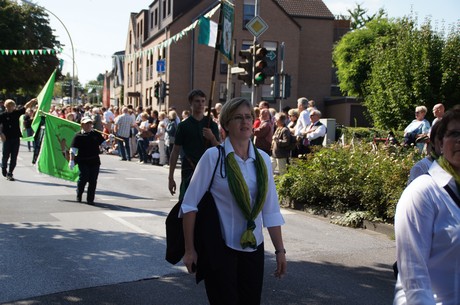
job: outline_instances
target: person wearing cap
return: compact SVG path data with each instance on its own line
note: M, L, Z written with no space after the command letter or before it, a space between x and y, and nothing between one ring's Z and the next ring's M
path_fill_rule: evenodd
M87 203L92 205L94 203L97 181L101 162L99 156L100 152L99 147L105 140L101 134L93 129L93 123L90 117L85 116L81 120L81 131L75 134L71 145L70 152L69 167L72 171L74 167L77 163L79 170L79 178L77 184L77 194L76 198L77 202L82 202L82 197L86 184L88 184L87 195Z
M37 99L33 98L22 107L21 106L17 108L14 100L7 99L4 104L6 110L0 116L0 124L2 128L0 132L0 138L3 143L2 154L2 174L8 181L14 181L13 172L16 166L18 153L19 153L21 132L20 124L19 120L21 116L25 114L26 110L33 107L37 103ZM9 170L8 167L8 159L9 161Z

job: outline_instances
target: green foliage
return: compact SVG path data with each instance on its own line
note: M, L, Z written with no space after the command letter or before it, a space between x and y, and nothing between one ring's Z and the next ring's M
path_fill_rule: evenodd
M393 221L396 204L406 184L409 172L414 163L420 159L420 155L414 150L395 147L373 151L369 143L363 142L361 144L351 145L343 147L336 145L321 150L302 159L296 159L288 169L288 173L277 178L277 185L278 193L281 199L293 206L302 206L306 209L312 209L317 212L332 211L343 213L350 211L359 211L366 212L369 218L377 218L389 222Z
M0 45L2 49L12 49L23 50L32 49L59 48L60 44L56 39L48 22L47 15L40 9L31 5L19 5L16 1L6 0L0 0ZM0 93L11 95L18 93L28 95L36 95L49 78L54 69L58 66L58 60L56 55L11 55L7 56L0 56Z
M341 91L347 93L352 96L362 97L364 95L362 86L366 80L371 69L372 59L372 53L369 52L369 47L373 45L380 36L387 37L393 30L393 24L384 18L379 18L366 24L366 27L356 30L345 35L335 47L333 51L333 61L338 70L337 74L340 84Z
M338 76L341 90L362 100L367 109L375 127L382 129L403 129L414 119L413 112L416 106L424 105L429 109L439 102L443 102L447 109L457 104L460 97L460 26L451 26L447 35L442 32L434 31L429 19L419 26L417 19L410 17L398 19L388 19L380 17L366 23L364 27L360 28L345 35L339 43L335 46L333 54L334 62L338 69ZM426 118L432 120L431 110Z

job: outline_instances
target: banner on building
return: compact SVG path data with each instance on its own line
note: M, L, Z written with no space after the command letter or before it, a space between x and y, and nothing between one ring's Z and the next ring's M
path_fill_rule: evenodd
M232 55L233 29L234 29L234 8L232 4L224 0L221 7L222 21L222 32L220 44L220 51L227 60L230 65L233 62Z

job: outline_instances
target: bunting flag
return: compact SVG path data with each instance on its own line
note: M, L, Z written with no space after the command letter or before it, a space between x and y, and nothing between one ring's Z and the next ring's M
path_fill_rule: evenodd
M36 114L32 122L32 128L35 134L38 130L41 121L41 117L40 112L48 113L51 107L51 100L52 102L56 74L57 70L55 69L47 82L37 97L38 101L38 109Z
M199 28L198 43L201 44L207 45L207 46L215 48L217 37L218 28L218 24L215 22L209 19L202 16L199 20Z
M80 131L80 124L51 115L45 114L45 134L42 143L39 157L38 158L38 171L51 176L74 182L78 181L78 166L75 166L73 170L70 170L68 166L69 160L69 152L72 141L76 133Z
M142 50L131 54L119 55L113 55L112 57L126 58L129 59L139 58L147 55L152 53L156 51L170 46L173 42L175 43L179 40L187 36L189 32L195 29L199 23L198 19L178 33L166 40L157 45L156 45L151 48L147 50ZM204 15L205 18L210 19L217 11L221 7L221 3L218 3L214 8ZM233 7L230 8L233 10Z
M46 48L48 49L25 49L21 50L13 49L0 49L0 55L4 55L8 56L13 55L52 55L60 53L62 53L62 48L58 50L54 49L50 49Z

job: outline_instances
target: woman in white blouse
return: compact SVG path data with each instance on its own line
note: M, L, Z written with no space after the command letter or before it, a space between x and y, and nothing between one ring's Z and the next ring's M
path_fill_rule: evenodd
M276 251L277 268L274 276L281 278L286 272L286 259L281 230L284 221L280 211L279 203L273 178L270 159L266 153L256 148L251 141L253 131L254 111L250 102L242 98L235 98L224 105L219 117L220 123L227 135L221 149L221 161L224 166L218 166L210 191L216 203L224 245L216 268L207 272L204 278L206 291L210 304L236 304L255 305L260 304L263 278L264 248L262 226L267 227L271 239ZM181 210L183 217L185 244L185 253L183 261L190 273L195 272L195 266L199 261L194 242L194 233L197 205L207 190L220 153L218 148L214 147L207 150L198 163L182 203ZM197 268L200 273L199 262Z
M403 193L398 203L395 218L395 227L398 267L399 271L394 301L394 305L410 304L425 305L460 305L460 135L460 107L446 113L439 123L436 140L440 143L441 156L434 161L427 174L419 177L409 184Z

